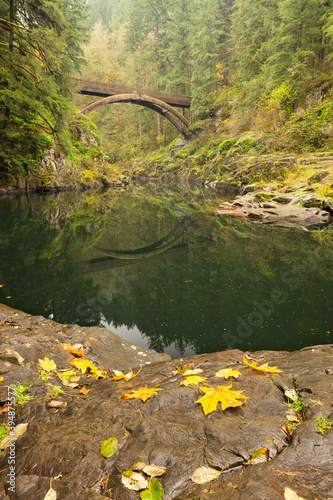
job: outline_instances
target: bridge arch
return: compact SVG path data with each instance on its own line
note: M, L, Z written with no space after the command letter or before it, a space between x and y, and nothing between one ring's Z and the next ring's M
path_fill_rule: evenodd
M109 104L121 102L124 103L131 103L149 108L158 113L167 119L184 135L188 135L190 132L190 124L188 120L172 106L160 100L153 97L141 94L119 94L104 98L100 100L85 106L79 111L82 113L87 114L101 106Z

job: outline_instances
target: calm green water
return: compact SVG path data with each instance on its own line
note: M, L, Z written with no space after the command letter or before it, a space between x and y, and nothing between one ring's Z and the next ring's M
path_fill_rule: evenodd
M244 221L217 216L214 212L222 200L215 193L200 186L144 184L137 184L124 191L69 193L0 199L0 301L29 313L44 315L62 323L86 325L103 325L132 343L166 352L176 357L237 347L245 350L274 349L294 350L307 345L333 342L333 310L331 297L333 278L333 234L329 232L294 230L255 225Z

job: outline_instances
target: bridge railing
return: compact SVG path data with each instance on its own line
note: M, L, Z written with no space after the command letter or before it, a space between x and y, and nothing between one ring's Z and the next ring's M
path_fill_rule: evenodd
M165 102L175 107L190 108L191 104L191 98L187 96L182 96L166 93L134 87L125 87L105 82L97 82L75 78L72 78L72 81L78 84L80 88L79 93L87 95L92 95L105 97L124 94L142 94L150 96Z

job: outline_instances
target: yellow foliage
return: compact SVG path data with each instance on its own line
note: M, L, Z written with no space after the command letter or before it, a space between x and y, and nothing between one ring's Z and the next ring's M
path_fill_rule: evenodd
M257 366L257 362L253 362L250 364L245 357L243 357L243 361L248 367L253 369L254 370L266 373L276 373L283 372L280 370L276 368L278 367L269 367L267 363L259 366Z
M222 378L223 376L226 380L227 379L231 377L238 378L241 374L239 371L230 369L222 369L215 373L215 377Z
M87 359L74 359L73 361L69 362L69 363L83 373L90 373L96 378L94 379L103 378L108 378L107 372L104 370L100 370L92 363Z
M38 362L39 365L41 369L47 372L49 372L54 371L57 367L54 361L49 359L48 357L45 357L44 360L39 359Z
M227 386L219 386L215 389L211 387L199 387L205 394L204 396L195 402L201 404L206 415L216 410L218 402L220 402L223 410L224 410L230 407L237 407L243 405L244 401L239 401L239 399L250 399L247 397L242 395L243 391L235 391L231 390L232 385Z

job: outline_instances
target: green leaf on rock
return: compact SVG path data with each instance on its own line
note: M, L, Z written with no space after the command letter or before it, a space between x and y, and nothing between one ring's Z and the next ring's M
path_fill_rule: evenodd
M100 453L103 457L108 458L112 456L117 451L118 447L118 442L117 438L113 437L109 439L102 442L100 449Z
M140 499L143 500L163 500L163 488L160 482L156 479L151 479L148 485L148 489L145 490L140 493Z
M8 433L8 431L5 425L3 424L1 425L0 426L0 444L3 439Z

